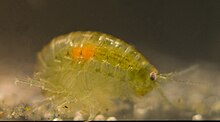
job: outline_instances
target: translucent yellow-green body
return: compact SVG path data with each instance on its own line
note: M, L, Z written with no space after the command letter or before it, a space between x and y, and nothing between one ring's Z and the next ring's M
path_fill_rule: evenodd
M156 85L155 81L150 78L151 72L157 73L157 70L148 61L144 56L130 45L123 41L117 38L107 34L96 32L87 31L85 32L74 32L54 38L38 55L38 62L35 77L43 86L45 90L45 95L51 96L53 94L57 96L56 100L61 102L66 100L72 108L76 110L85 109L88 111L93 108L100 112L114 109L114 99L125 99L134 95L137 96L143 96L152 90Z

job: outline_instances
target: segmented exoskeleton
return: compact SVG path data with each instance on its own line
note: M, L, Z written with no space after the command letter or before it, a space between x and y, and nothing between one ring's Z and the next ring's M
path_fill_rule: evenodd
M33 84L37 84L43 89L46 96L55 96L57 99L53 100L61 105L66 105L73 110L77 111L78 110L85 109L85 111L90 111L93 107L98 112L109 111L114 110L113 104L116 99L125 99L131 97L132 95L139 96L143 96L148 93L157 86L157 77L158 71L142 54L133 47L125 42L113 36L104 33L88 31L84 32L78 31L80 32L74 32L54 38L48 45L44 47L42 51L38 53L38 62L33 80Z

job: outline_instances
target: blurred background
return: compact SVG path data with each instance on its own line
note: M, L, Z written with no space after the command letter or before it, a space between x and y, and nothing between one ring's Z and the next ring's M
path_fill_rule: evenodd
M17 88L5 84L14 82L15 77L22 75L27 75L31 76L33 71L36 58L36 53L54 37L74 31L85 30L98 31L111 34L123 40L136 47L151 63L157 67L160 72L165 73L176 71L180 71L199 64L199 74L195 76L197 81L205 78L212 83L219 81L220 61L220 1L214 0L191 0L189 1L183 0L110 0L106 1L100 0L0 0L0 77L1 89L0 98L6 95L5 91L12 91ZM183 77L187 79L188 75Z

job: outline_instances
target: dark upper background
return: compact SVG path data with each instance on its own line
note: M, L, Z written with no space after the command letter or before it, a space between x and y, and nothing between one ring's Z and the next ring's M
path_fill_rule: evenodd
M190 64L203 61L219 64L220 58L220 1L208 0L134 0L53 0L0 0L0 67L2 72L7 72L7 69L15 69L22 70L26 69L28 64L34 64L37 52L54 37L63 34L79 30L90 30L99 31L111 34L124 40L135 46L139 50L155 65L163 70L162 63L166 62L168 70L171 65L175 66L169 57L173 57L178 60ZM163 58L163 56L167 56L168 58ZM32 65L28 68L32 69ZM3 71L3 67L6 69Z

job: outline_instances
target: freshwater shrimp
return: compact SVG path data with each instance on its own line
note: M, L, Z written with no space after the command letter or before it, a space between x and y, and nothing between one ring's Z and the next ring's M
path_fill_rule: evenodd
M160 74L156 68L137 50L135 48L124 41L111 35L99 32L85 31L77 31L54 38L53 40L38 53L37 63L35 72L30 84L38 86L42 89L44 95L52 99L51 101L59 108L68 108L68 110L65 109L64 112L71 111L70 113L81 111L82 113L89 114L89 118L94 118L95 115L99 113L111 113L119 108L114 107L115 101L119 100L130 99L134 96L138 97L142 97L151 92L155 88L159 87L159 81L168 77L168 75Z

